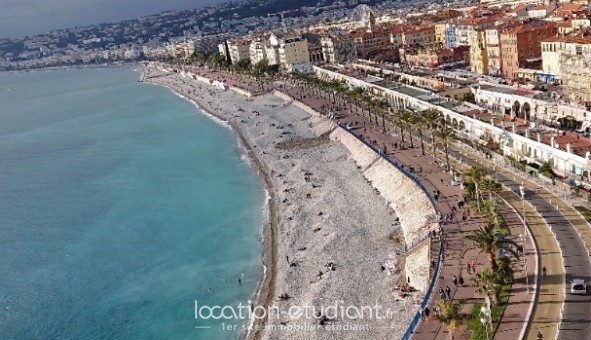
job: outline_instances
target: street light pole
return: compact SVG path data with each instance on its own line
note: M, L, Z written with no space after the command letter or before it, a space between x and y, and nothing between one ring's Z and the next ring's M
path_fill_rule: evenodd
M523 185L523 181L519 188L521 199L522 197L522 214L524 222L524 235L526 235L527 237L528 232L526 220L525 211L525 188Z

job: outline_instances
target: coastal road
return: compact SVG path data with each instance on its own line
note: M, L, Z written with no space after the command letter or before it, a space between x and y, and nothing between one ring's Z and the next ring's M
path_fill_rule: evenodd
M540 277L540 300L535 307L532 319L526 338L535 340L537 331L541 331L545 339L553 339L552 332L548 326L554 324L555 320L554 312L557 299L545 300L551 295L556 293L556 286L563 282L564 302L564 308L559 326L558 339L591 339L591 295L570 295L570 283L573 278L584 278L588 283L591 279L591 265L588 246L583 240L583 236L588 236L591 228L580 221L580 216L574 212L556 198L552 199L538 189L536 184L521 178L507 169L502 169L497 166L495 175L498 181L511 189L514 193L519 193L519 187L523 181L525 189L525 198L544 219L552 231L559 245L564 265L565 277L558 273L553 273L551 269L556 265L555 261L548 257L549 262L542 259L541 265L547 267L547 277ZM473 152L467 152L460 154L455 151L450 151L454 158L459 158L468 165L480 165L492 170L494 165ZM579 228L584 234L579 233Z

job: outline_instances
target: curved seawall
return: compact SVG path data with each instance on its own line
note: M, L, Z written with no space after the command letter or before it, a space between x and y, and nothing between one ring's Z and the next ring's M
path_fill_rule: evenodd
M339 127L330 134L331 140L338 140L349 150L351 157L361 169L364 175L386 200L396 213L400 220L400 226L408 249L417 244L417 249L412 249L412 262L407 258L405 266L406 275L410 278L411 284L416 288L424 291L428 287L429 273L428 268L429 258L428 243L420 244L429 231L436 228L435 211L429 199L421 188L410 178L345 129Z
M310 126L313 132L318 136L329 133L330 140L342 143L350 153L350 157L357 165L363 173L364 177L378 190L381 196L385 198L388 204L396 213L399 218L401 230L407 247L409 251L405 264L405 272L411 283L417 289L425 291L429 284L429 264L430 260L429 243L424 241L428 236L430 231L438 228L435 210L429 198L417 183L350 132L324 117L318 112L306 105L276 90L274 95L287 101L292 101L294 105L311 115Z

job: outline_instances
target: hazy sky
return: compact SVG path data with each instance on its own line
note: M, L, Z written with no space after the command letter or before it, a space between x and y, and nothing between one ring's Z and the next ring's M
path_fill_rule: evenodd
M73 27L97 23L123 20L174 9L189 9L227 2L229 0L0 0L0 37L13 37L46 32L52 29Z

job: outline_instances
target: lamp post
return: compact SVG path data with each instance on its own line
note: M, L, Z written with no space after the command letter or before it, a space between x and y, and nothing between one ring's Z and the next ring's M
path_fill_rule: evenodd
M528 232L527 228L525 212L525 186L524 188L523 183L522 181L522 185L519 186L519 189L520 195L522 199L522 214L524 222L524 235L526 235L526 237Z

